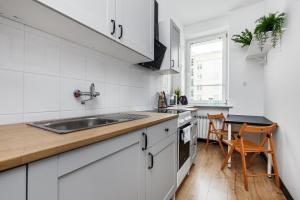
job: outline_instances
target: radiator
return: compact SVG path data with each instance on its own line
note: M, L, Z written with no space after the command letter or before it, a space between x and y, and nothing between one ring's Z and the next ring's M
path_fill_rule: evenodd
M198 116L198 122L199 124L198 129L199 127L198 134L198 138L203 139L207 139L207 137L209 126L209 121L207 115L202 115ZM221 122L220 120L216 120L214 123L215 123L216 127L217 128L221 128ZM216 140L216 136L215 135L211 135L210 138L212 140Z

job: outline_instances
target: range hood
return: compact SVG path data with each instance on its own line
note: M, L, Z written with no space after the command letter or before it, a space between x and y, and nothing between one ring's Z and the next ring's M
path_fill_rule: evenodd
M142 63L140 63L138 64L144 67L149 68L153 70L159 70L163 61L164 56L167 48L166 47L166 46L162 44L159 40L159 33L158 14L158 5L157 1L155 1L155 5L154 24L154 33L155 37L154 44L154 61Z

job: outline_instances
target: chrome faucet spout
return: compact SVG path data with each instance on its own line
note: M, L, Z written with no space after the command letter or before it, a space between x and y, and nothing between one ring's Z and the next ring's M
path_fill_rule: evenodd
M81 104L83 104L83 106L86 102L91 100L95 98L100 95L100 93L95 91L95 85L93 82L90 86L90 91L88 92L83 92L77 89L78 90L75 90L73 94L74 94L74 97L78 98L82 96L90 96L88 97L90 98L86 99L81 100Z

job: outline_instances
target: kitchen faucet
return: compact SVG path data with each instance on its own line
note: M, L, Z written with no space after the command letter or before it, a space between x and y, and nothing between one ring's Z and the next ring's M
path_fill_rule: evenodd
M95 98L100 95L100 93L95 91L95 85L93 82L90 86L90 91L88 92L83 92L78 89L74 91L74 97L78 98L82 96L89 96L89 99L87 99L81 100L81 104L84 105L86 102L91 100Z

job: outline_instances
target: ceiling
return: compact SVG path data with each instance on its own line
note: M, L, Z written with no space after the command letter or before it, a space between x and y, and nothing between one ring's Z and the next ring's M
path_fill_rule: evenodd
M226 15L229 11L239 7L241 7L252 4L263 0L158 0L160 7L164 8L164 11L169 9L171 16L175 16L184 26L195 23L201 21Z

